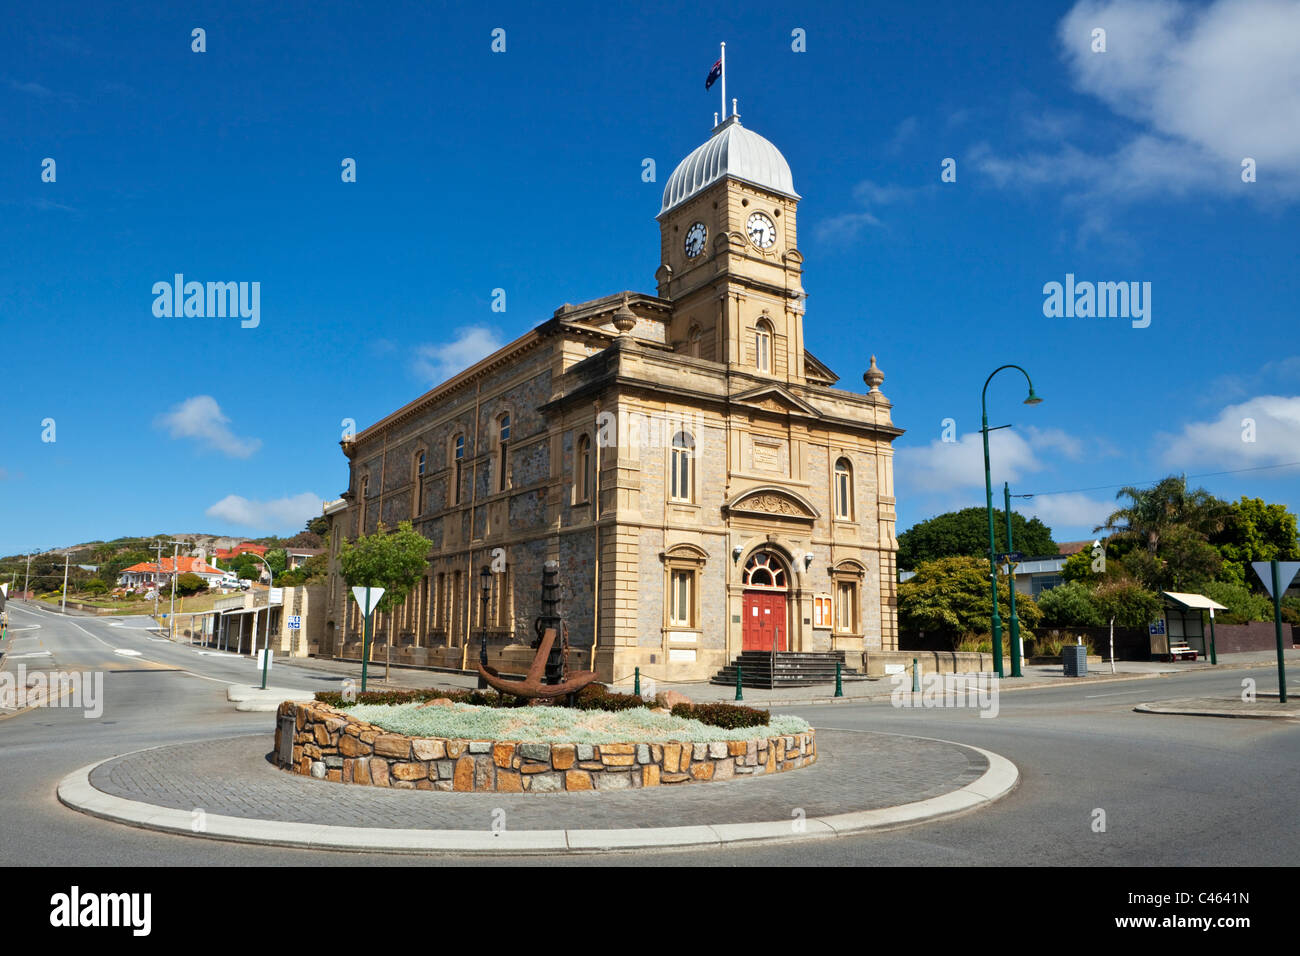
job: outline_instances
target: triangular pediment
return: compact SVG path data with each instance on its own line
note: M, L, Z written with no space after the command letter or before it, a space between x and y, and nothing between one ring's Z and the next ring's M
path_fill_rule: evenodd
M785 413L797 413L819 417L821 412L796 396L779 384L764 384L733 396L731 401L751 405L771 411Z

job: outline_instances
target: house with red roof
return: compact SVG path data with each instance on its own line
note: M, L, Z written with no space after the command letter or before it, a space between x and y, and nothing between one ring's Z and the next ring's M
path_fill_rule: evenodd
M208 586L212 586L221 580L224 572L198 558L188 557L177 557L173 566L173 558L163 558L160 562L141 562L124 569L119 575L117 586L127 588L154 587L169 583L173 574L193 573L204 579Z
M244 542L229 549L217 549L213 556L218 560L227 560L232 559L242 553L252 553L259 556L264 557L268 550L266 546L261 545L251 542Z

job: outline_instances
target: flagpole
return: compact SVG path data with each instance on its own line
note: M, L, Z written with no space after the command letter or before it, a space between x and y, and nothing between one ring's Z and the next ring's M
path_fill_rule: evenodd
M722 111L722 117L725 122L727 115L725 73L725 42L721 42L721 54L720 58L721 64L721 89Z

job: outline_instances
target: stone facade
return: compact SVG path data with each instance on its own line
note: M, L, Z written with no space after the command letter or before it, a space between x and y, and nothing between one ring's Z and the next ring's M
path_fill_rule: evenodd
M355 659L361 654L361 619L338 573L337 541L408 520L431 541L428 572L404 606L376 622L374 660L455 668L472 665L485 627L493 665L518 670L527 665L543 565L557 562L574 666L592 667L606 683L629 680L635 668L660 680L703 680L770 633L786 651L842 651L849 666L860 666L863 651L897 649L892 441L899 435L873 359L865 393L836 388L837 376L803 347L802 257L796 244L797 195L725 174L659 214L661 241L657 294L621 293L562 308L516 341L342 443L349 464L348 489L331 510L331 579L322 654ZM758 210L773 225L774 238L763 247L747 225ZM762 606L774 628L755 631L759 594L781 596ZM702 229L709 238L692 256L682 238ZM749 565L756 559L780 570L762 583ZM480 592L484 567L491 567L486 614Z
M275 749L280 765L292 772L337 782L405 789L501 793L620 790L737 779L795 770L817 760L815 731L743 741L591 744L508 742L409 737L387 731L323 704L287 702L278 708ZM291 750L282 750L283 734L293 732Z

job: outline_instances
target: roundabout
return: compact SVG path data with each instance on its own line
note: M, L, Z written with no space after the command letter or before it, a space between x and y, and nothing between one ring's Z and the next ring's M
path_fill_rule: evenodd
M658 848L692 848L833 838L936 820L988 806L1015 789L1020 775L1012 762L987 750L943 740L873 732L824 730L817 733L818 760L797 772L695 786L548 794L448 792L345 786L277 769L271 734L260 734L142 750L85 766L66 776L58 785L59 802L81 813L140 828L205 839L290 847L412 854L494 854L571 853Z

